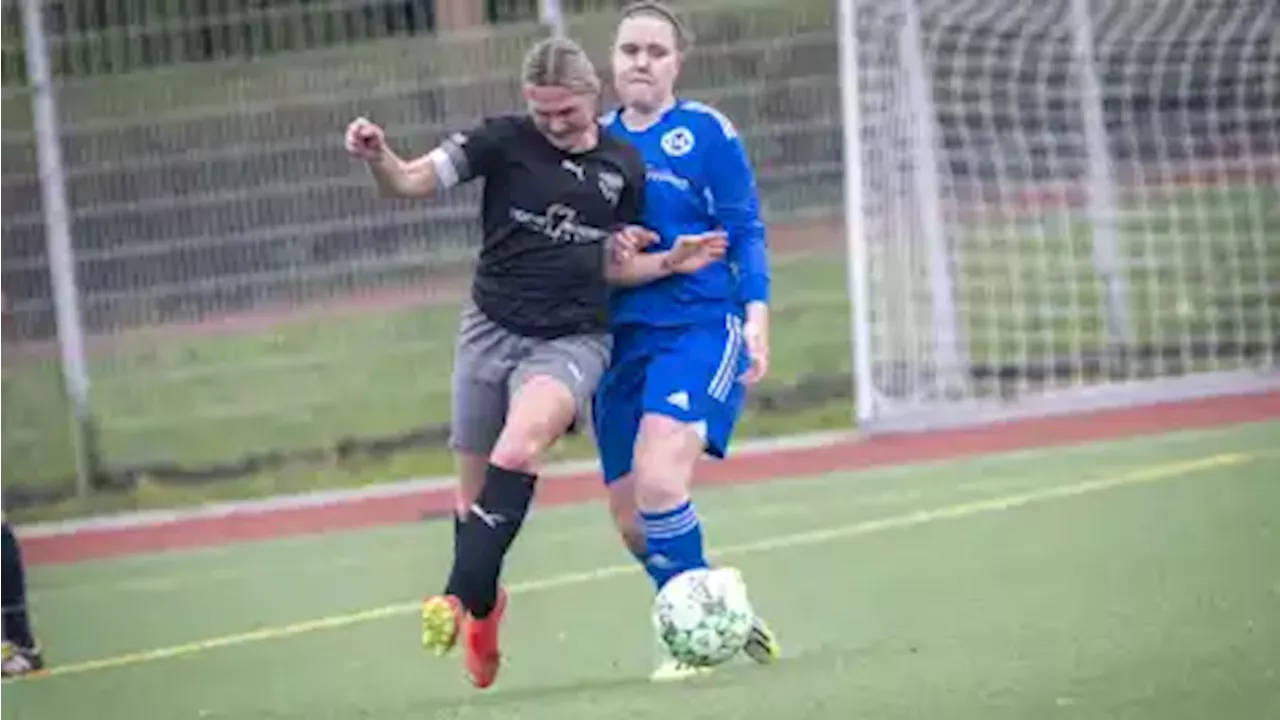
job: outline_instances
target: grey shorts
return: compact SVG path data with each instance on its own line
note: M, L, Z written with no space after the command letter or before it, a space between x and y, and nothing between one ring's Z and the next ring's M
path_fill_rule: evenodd
M454 449L486 457L491 452L504 426L510 398L531 376L540 375L556 378L572 392L578 407L577 425L584 424L595 389L609 362L611 338L606 334L568 336L549 340L518 335L493 322L470 302L463 306L454 359L452 398L451 445Z

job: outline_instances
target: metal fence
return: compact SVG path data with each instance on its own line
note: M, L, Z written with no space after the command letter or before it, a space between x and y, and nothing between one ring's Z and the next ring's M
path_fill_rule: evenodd
M426 203L383 199L340 147L341 132L350 118L363 113L388 127L393 145L405 152L425 151L446 133L485 113L517 109L514 67L531 41L543 33L534 3L481 3L469 28L444 27L445 4L405 0L127 0L56 0L44 3L80 311L84 328L98 483L128 485L145 476L222 476L257 472L289 457L328 458L369 444L391 447L438 442L445 422L453 314L477 241L474 186ZM850 354L841 211L841 110L834 6L826 0L683 2L699 39L683 78L685 94L717 105L740 126L756 167L779 268L777 368L755 411L784 413L786 391L814 387L805 405L848 405ZM1033 54L1037 25L1062 21L1066 0L1038 3L985 0L959 18L940 0L922 7L950 202L1030 188L1061 170L1036 148L1056 143L1064 129L1036 89L1058 84L1066 66ZM3 281L6 296L4 422L6 494L19 485L60 489L30 493L36 499L60 495L74 473L69 413L59 374L54 297L20 13L16 0L4 0ZM1127 132L1114 149L1135 162L1172 160L1161 136L1178 133L1177 154L1280 157L1275 136L1275 38L1245 31L1210 36L1211 49L1175 64L1155 63L1167 77L1127 77L1173 43L1194 44L1204 36L1169 37L1101 61L1130 95L1106 120ZM605 67L615 2L570 3L568 28ZM896 23L898 0L859 3L867 28ZM1106 21L1105 38L1123 38L1146 20L1123 10ZM1220 74L1195 72L1206 65L1257 69L1224 86ZM973 23L974 13L1007 18L1020 7L1025 22ZM1268 12L1262 2L1237 6L1249 13ZM868 143L889 142L891 136L870 131ZM1215 103L1231 106L1233 115L1213 113ZM1230 128L1200 120L1228 117Z

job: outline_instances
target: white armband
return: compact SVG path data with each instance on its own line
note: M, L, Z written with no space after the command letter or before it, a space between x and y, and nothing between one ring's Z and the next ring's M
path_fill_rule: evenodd
M438 186L443 189L452 187L458 184L460 178L457 167L447 150L441 146L429 151L427 157L434 169Z

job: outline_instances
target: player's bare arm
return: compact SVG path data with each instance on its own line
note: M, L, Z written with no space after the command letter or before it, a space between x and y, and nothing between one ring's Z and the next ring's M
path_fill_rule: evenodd
M692 274L723 258L727 248L727 237L719 230L705 233L678 236L671 250L649 253L641 253L632 249L634 244L623 232L615 236L614 244L620 251L611 252L607 272L608 278L614 285L629 286L642 285L673 274Z
M769 350L770 346L769 335L769 305L759 300L746 304L746 320L743 331L744 339L748 350L750 364L742 379L747 385L753 385L761 381L767 373L769 364Z
M425 197L434 192L439 185L435 160L430 153L408 161L399 157L388 145L382 128L365 118L361 117L351 122L347 130L345 144L349 153L366 161L376 183L384 194L400 197Z

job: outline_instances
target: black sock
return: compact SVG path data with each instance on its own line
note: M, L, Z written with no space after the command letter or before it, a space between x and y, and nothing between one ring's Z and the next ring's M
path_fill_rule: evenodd
M462 581L459 575L459 566L457 559L459 556L461 544L460 537L464 524L462 519L455 510L453 514L454 541L453 546L454 556L455 560L450 572L445 588L444 594L459 596L459 589Z
M0 579L3 584L3 636L5 640L23 648L33 648L35 643L31 630L26 605L25 576L21 552L16 538L7 522L3 522L3 575Z
M496 605L499 578L506 553L520 530L534 495L536 475L510 470L490 464L487 468L484 485L476 503L469 509L466 521L461 523L456 538L457 542L453 569L450 576L452 590L473 617L486 618Z

